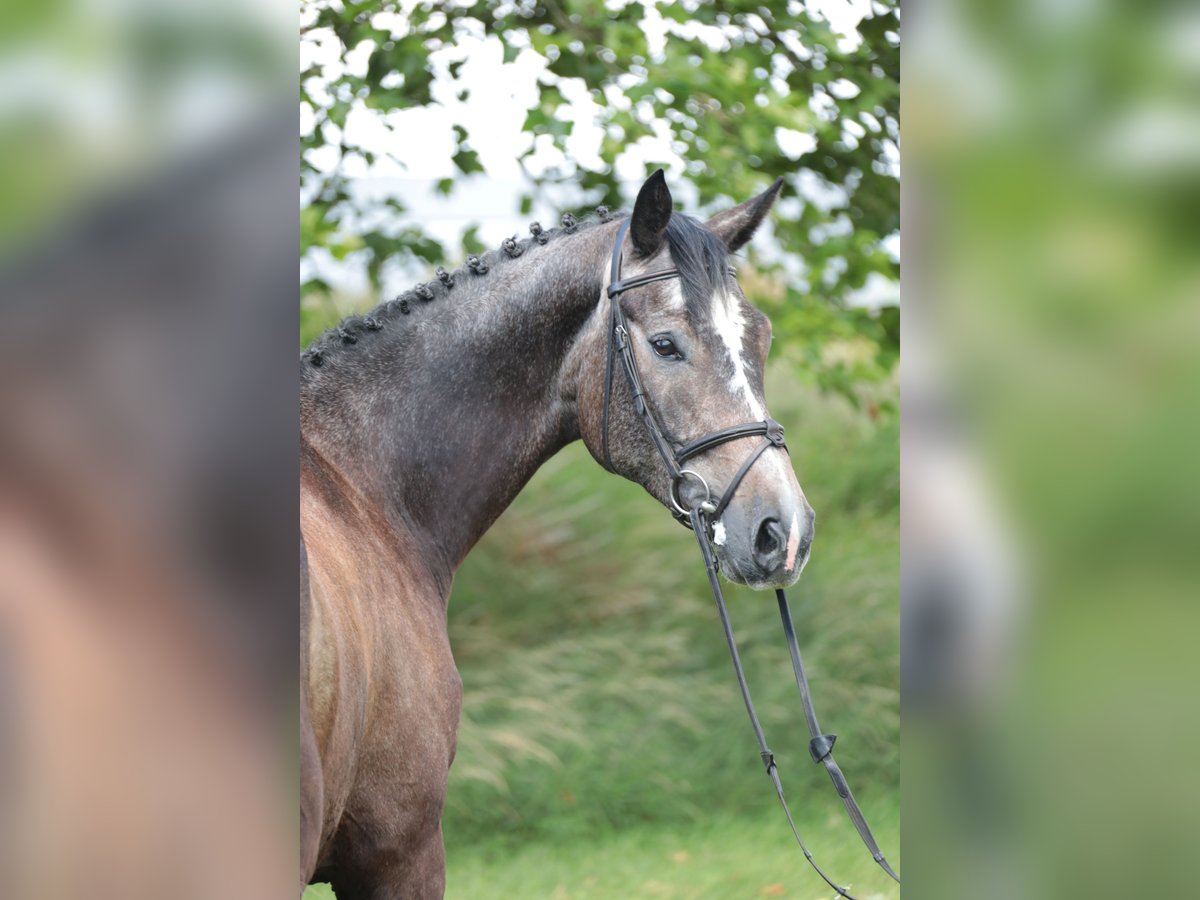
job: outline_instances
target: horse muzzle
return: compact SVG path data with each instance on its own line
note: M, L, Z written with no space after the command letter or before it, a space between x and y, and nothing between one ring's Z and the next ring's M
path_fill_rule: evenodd
M749 511L732 503L720 519L713 523L710 536L721 568L729 580L758 589L788 587L797 581L809 557L814 534L814 512L807 502L801 498L799 504L777 509L763 509L756 503Z

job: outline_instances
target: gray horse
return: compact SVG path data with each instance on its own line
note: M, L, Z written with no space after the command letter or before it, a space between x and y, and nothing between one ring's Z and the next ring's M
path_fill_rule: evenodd
M442 897L446 885L441 817L453 755L463 690L447 636L447 607L453 575L465 556L544 462L577 438L600 460L609 315L609 260L620 219L601 210L597 220L578 224L570 215L553 231L531 226L532 235L469 263L326 334L301 355L301 884L330 880L340 900ZM771 339L770 322L744 299L725 258L748 242L777 197L781 183L703 223L675 213L661 170L640 189L629 224L623 277L674 266L681 277L625 291L619 298L648 397L666 435L681 444L725 427L768 417L763 396L763 369ZM758 588L788 586L799 577L811 545L813 514L783 453L768 453L749 471L713 529L716 555L727 578ZM611 468L668 505L671 482L636 412L625 378L617 377L607 423ZM716 446L688 463L718 494L736 472L757 437Z

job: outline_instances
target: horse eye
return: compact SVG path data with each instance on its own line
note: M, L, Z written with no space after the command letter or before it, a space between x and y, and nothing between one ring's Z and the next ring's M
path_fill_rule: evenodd
M682 358L674 343L670 339L664 338L656 338L651 341L653 347L655 351L660 357L667 358Z

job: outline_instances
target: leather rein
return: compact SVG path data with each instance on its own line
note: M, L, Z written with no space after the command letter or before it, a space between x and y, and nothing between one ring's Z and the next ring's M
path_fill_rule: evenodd
M669 493L675 518L695 532L745 707L760 750L760 755L798 845L815 872L841 897L854 900L847 887L840 887L825 874L802 841L784 796L775 758L769 747L753 704L718 577L718 565L710 541L710 529L718 521L747 472L768 449L775 447L787 452L782 426L770 419L725 428L683 445L667 438L648 399L638 369L619 296L623 292L657 282L681 277L675 268L621 278L622 249L631 221L628 217L619 225L612 253L608 293L610 310L602 418L602 449L605 467L613 471L608 435L614 361L619 354L635 408L671 478ZM815 712L786 595L781 588L775 593L809 735L809 751L814 762L824 765L848 815L875 862L899 884L899 878L879 848L841 770L831 754L837 735L822 733ZM719 498L714 499L706 480L683 464L715 447L742 438L760 436L764 438L748 455ZM678 491L688 476L697 479L705 490L705 500L686 509Z

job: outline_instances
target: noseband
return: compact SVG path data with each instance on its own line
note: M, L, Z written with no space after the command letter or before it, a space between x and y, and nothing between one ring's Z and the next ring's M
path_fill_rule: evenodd
M745 706L760 749L760 755L800 849L814 870L839 896L854 900L845 887L836 885L817 864L799 834L784 795L774 755L769 748L753 704L718 577L718 565L710 543L710 530L719 520L746 474L768 448L777 447L787 453L782 426L770 418L722 429L683 445L668 440L649 402L637 366L625 318L618 298L622 292L681 276L675 267L621 279L622 248L631 221L627 217L618 228L612 252L608 293L610 309L602 417L602 448L605 468L615 472L610 455L608 431L614 360L619 353L636 412L642 421L671 478L669 493L675 518L694 531L702 555ZM898 884L900 880L881 852L841 770L831 754L837 735L822 733L815 712L786 596L781 588L776 594L790 657L810 738L809 751L814 762L824 765L847 812L872 857ZM741 438L757 436L765 438L748 455L715 503L707 481L683 464L715 447ZM687 509L678 491L689 476L699 481L705 490L705 500Z

